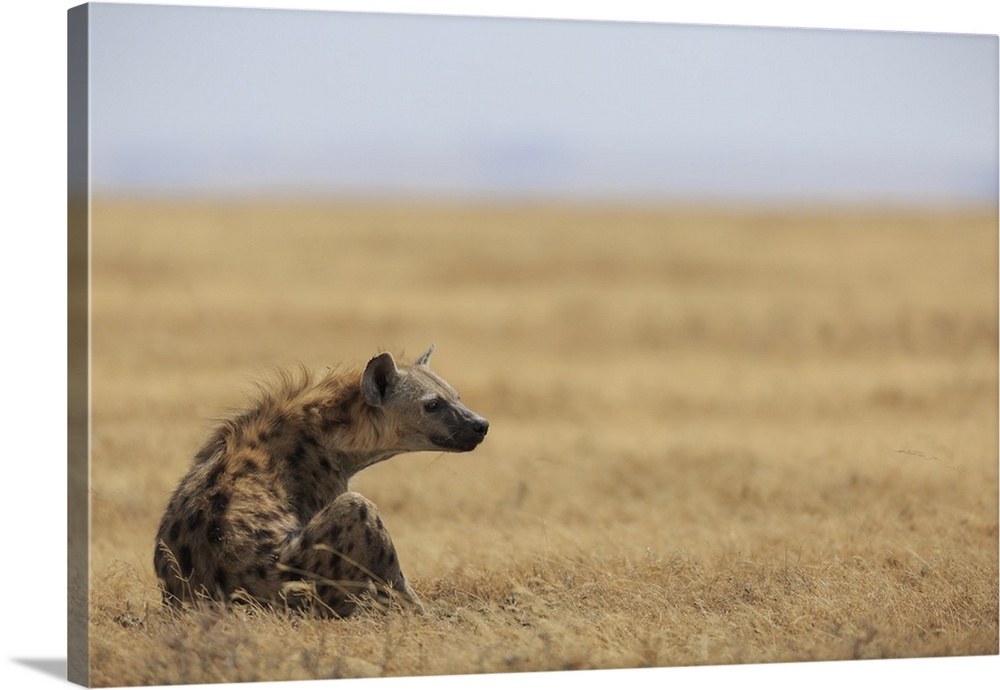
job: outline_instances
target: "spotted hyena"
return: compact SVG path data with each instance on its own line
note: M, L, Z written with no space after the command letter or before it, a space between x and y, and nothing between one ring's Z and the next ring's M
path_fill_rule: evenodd
M350 615L359 596L372 593L421 606L402 572L393 544L374 503L348 488L350 478L364 468L403 452L429 450L459 452L472 451L485 438L489 422L460 403L459 394L428 367L433 346L412 364L400 364L386 351L371 359L364 368L338 370L320 377L283 375L273 390L262 387L253 405L218 424L170 499L158 531L154 563L165 601L175 604L197 601L237 602L242 600L312 608L320 614Z

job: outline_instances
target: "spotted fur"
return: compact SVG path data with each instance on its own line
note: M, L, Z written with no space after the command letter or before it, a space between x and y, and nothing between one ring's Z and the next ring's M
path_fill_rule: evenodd
M462 452L473 450L485 437L489 423L462 404L456 391L428 368L432 347L412 364L397 365L392 355L384 352L370 360L366 367L331 371L321 376L281 374L275 386L259 386L254 403L218 423L169 501L157 532L154 565L166 602L177 605L201 600L220 602L248 601L306 607L320 614L344 616L351 612L359 595L374 592L419 605L419 601L403 575L395 548L374 503L347 488L353 474L400 453L423 450Z

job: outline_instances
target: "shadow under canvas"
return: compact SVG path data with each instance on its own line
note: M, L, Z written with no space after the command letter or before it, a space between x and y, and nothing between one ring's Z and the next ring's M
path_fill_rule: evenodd
M45 674L64 680L67 678L67 668L68 666L66 658L14 658L12 661Z

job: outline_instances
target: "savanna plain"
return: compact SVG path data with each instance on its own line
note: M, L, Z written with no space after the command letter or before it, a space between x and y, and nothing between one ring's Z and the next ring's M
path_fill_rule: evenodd
M718 211L674 208L328 203L178 203L99 200L92 214L92 355L90 683L103 686L998 654L998 245L996 211ZM384 349L413 358L436 343L432 365L492 427L483 445L470 454L406 454L361 472L351 486L377 503L425 612L365 610L348 620L319 620L253 607L173 613L162 608L152 565L155 529L171 492L216 418L245 403L255 381L301 363L314 370L365 360Z

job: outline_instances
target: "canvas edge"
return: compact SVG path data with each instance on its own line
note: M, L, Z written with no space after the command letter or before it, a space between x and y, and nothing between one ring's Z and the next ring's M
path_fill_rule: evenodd
M67 680L85 686L89 684L88 621L89 583L89 378L89 289L90 285L89 246L89 5L83 4L67 10L67 358L67 440L68 486L67 637Z

